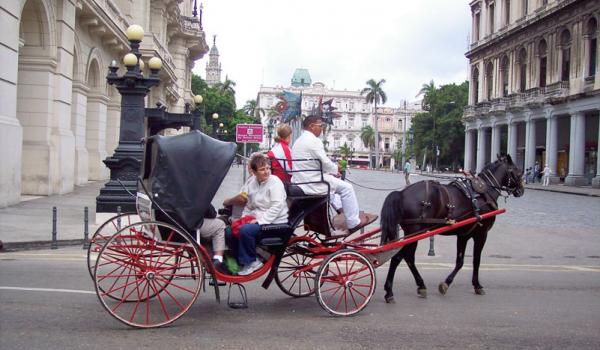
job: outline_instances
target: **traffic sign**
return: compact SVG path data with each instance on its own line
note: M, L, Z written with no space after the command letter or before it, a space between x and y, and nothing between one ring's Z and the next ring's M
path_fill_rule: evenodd
M237 124L236 127L236 142L245 143L261 143L263 140L263 128L262 124Z

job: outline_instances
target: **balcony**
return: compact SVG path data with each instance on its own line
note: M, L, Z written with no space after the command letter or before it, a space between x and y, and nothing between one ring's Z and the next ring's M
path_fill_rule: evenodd
M561 103L569 94L569 82L565 81L555 83L542 87L538 87L527 90L523 92L514 93L508 96L481 102L474 105L466 106L463 113L463 120L468 121L474 120L478 117L496 114L503 114L507 112L518 112L526 108L531 109L539 108L546 104L554 104Z

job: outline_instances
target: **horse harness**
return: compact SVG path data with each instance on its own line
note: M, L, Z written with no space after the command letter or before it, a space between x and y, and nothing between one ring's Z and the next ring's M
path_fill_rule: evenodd
M454 215L455 206L451 201L450 194L446 186L436 181L430 180L425 180L425 191L424 200L421 201L421 214L418 218L401 220L403 224L421 224L450 225L456 222ZM495 200L489 195L488 190L489 187L485 180L478 176L467 178L458 178L450 183L449 186L454 186L459 189L462 194L466 196L471 203L474 215L477 219L477 223L472 226L465 234L469 234L477 225L481 225L480 211L483 206L488 205L495 210L498 208ZM430 192L433 188L437 188L440 193L440 204L436 213L430 217L427 217L428 209L432 207L430 199ZM439 216L443 215L444 207L446 210L446 218L440 218ZM483 199L482 204L478 201L479 197Z

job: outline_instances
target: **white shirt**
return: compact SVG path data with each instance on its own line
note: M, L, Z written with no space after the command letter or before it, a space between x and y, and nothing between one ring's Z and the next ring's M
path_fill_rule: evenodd
M286 199L287 197L284 186L280 179L271 174L268 179L260 184L257 180L255 176L251 177L244 185L241 191L248 193L248 200L244 208L243 215L250 215L254 216L259 224L288 223L288 209Z
M292 148L293 169L292 178L292 183L299 183L317 181L322 181L321 175L321 171L314 171L319 169L319 162L315 160L313 161L297 161L300 159L317 159L321 160L323 173L337 173L338 169L337 165L328 158L325 152L322 140L318 138L311 132L304 130L299 138L295 142ZM327 194L327 185L323 183L308 184L300 185L305 194ZM311 171L302 171L304 170L313 170Z

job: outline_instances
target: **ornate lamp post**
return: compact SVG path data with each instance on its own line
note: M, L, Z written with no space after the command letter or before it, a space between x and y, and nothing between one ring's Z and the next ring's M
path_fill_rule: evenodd
M218 113L213 113L212 116L212 137L215 138L217 137L217 124L219 116Z
M192 113L193 115L193 125L192 129L195 130L199 130L201 129L200 124L201 112L200 105L201 105L203 101L203 97L200 95L195 95L193 99L194 101L195 107Z
M267 125L268 137L268 146L269 150L271 148L272 136L275 124L273 119L269 119L269 121Z
M131 197L121 185L119 181L131 192L135 193L143 152L143 146L141 141L144 137L146 132L144 123L145 111L144 99L151 87L160 84L159 72L162 67L162 61L156 57L151 58L148 62L150 73L147 77L143 77L142 70L144 66L139 49L140 43L144 36L144 31L140 25L131 25L126 32L132 51L124 56L123 63L127 70L122 76L118 76L117 72L119 68L114 60L111 64L107 78L107 82L115 86L122 96L121 101L121 112L119 142L114 154L103 161L110 170L110 179L101 190L96 202L98 212L116 212L119 205L123 212L135 211L135 198Z

